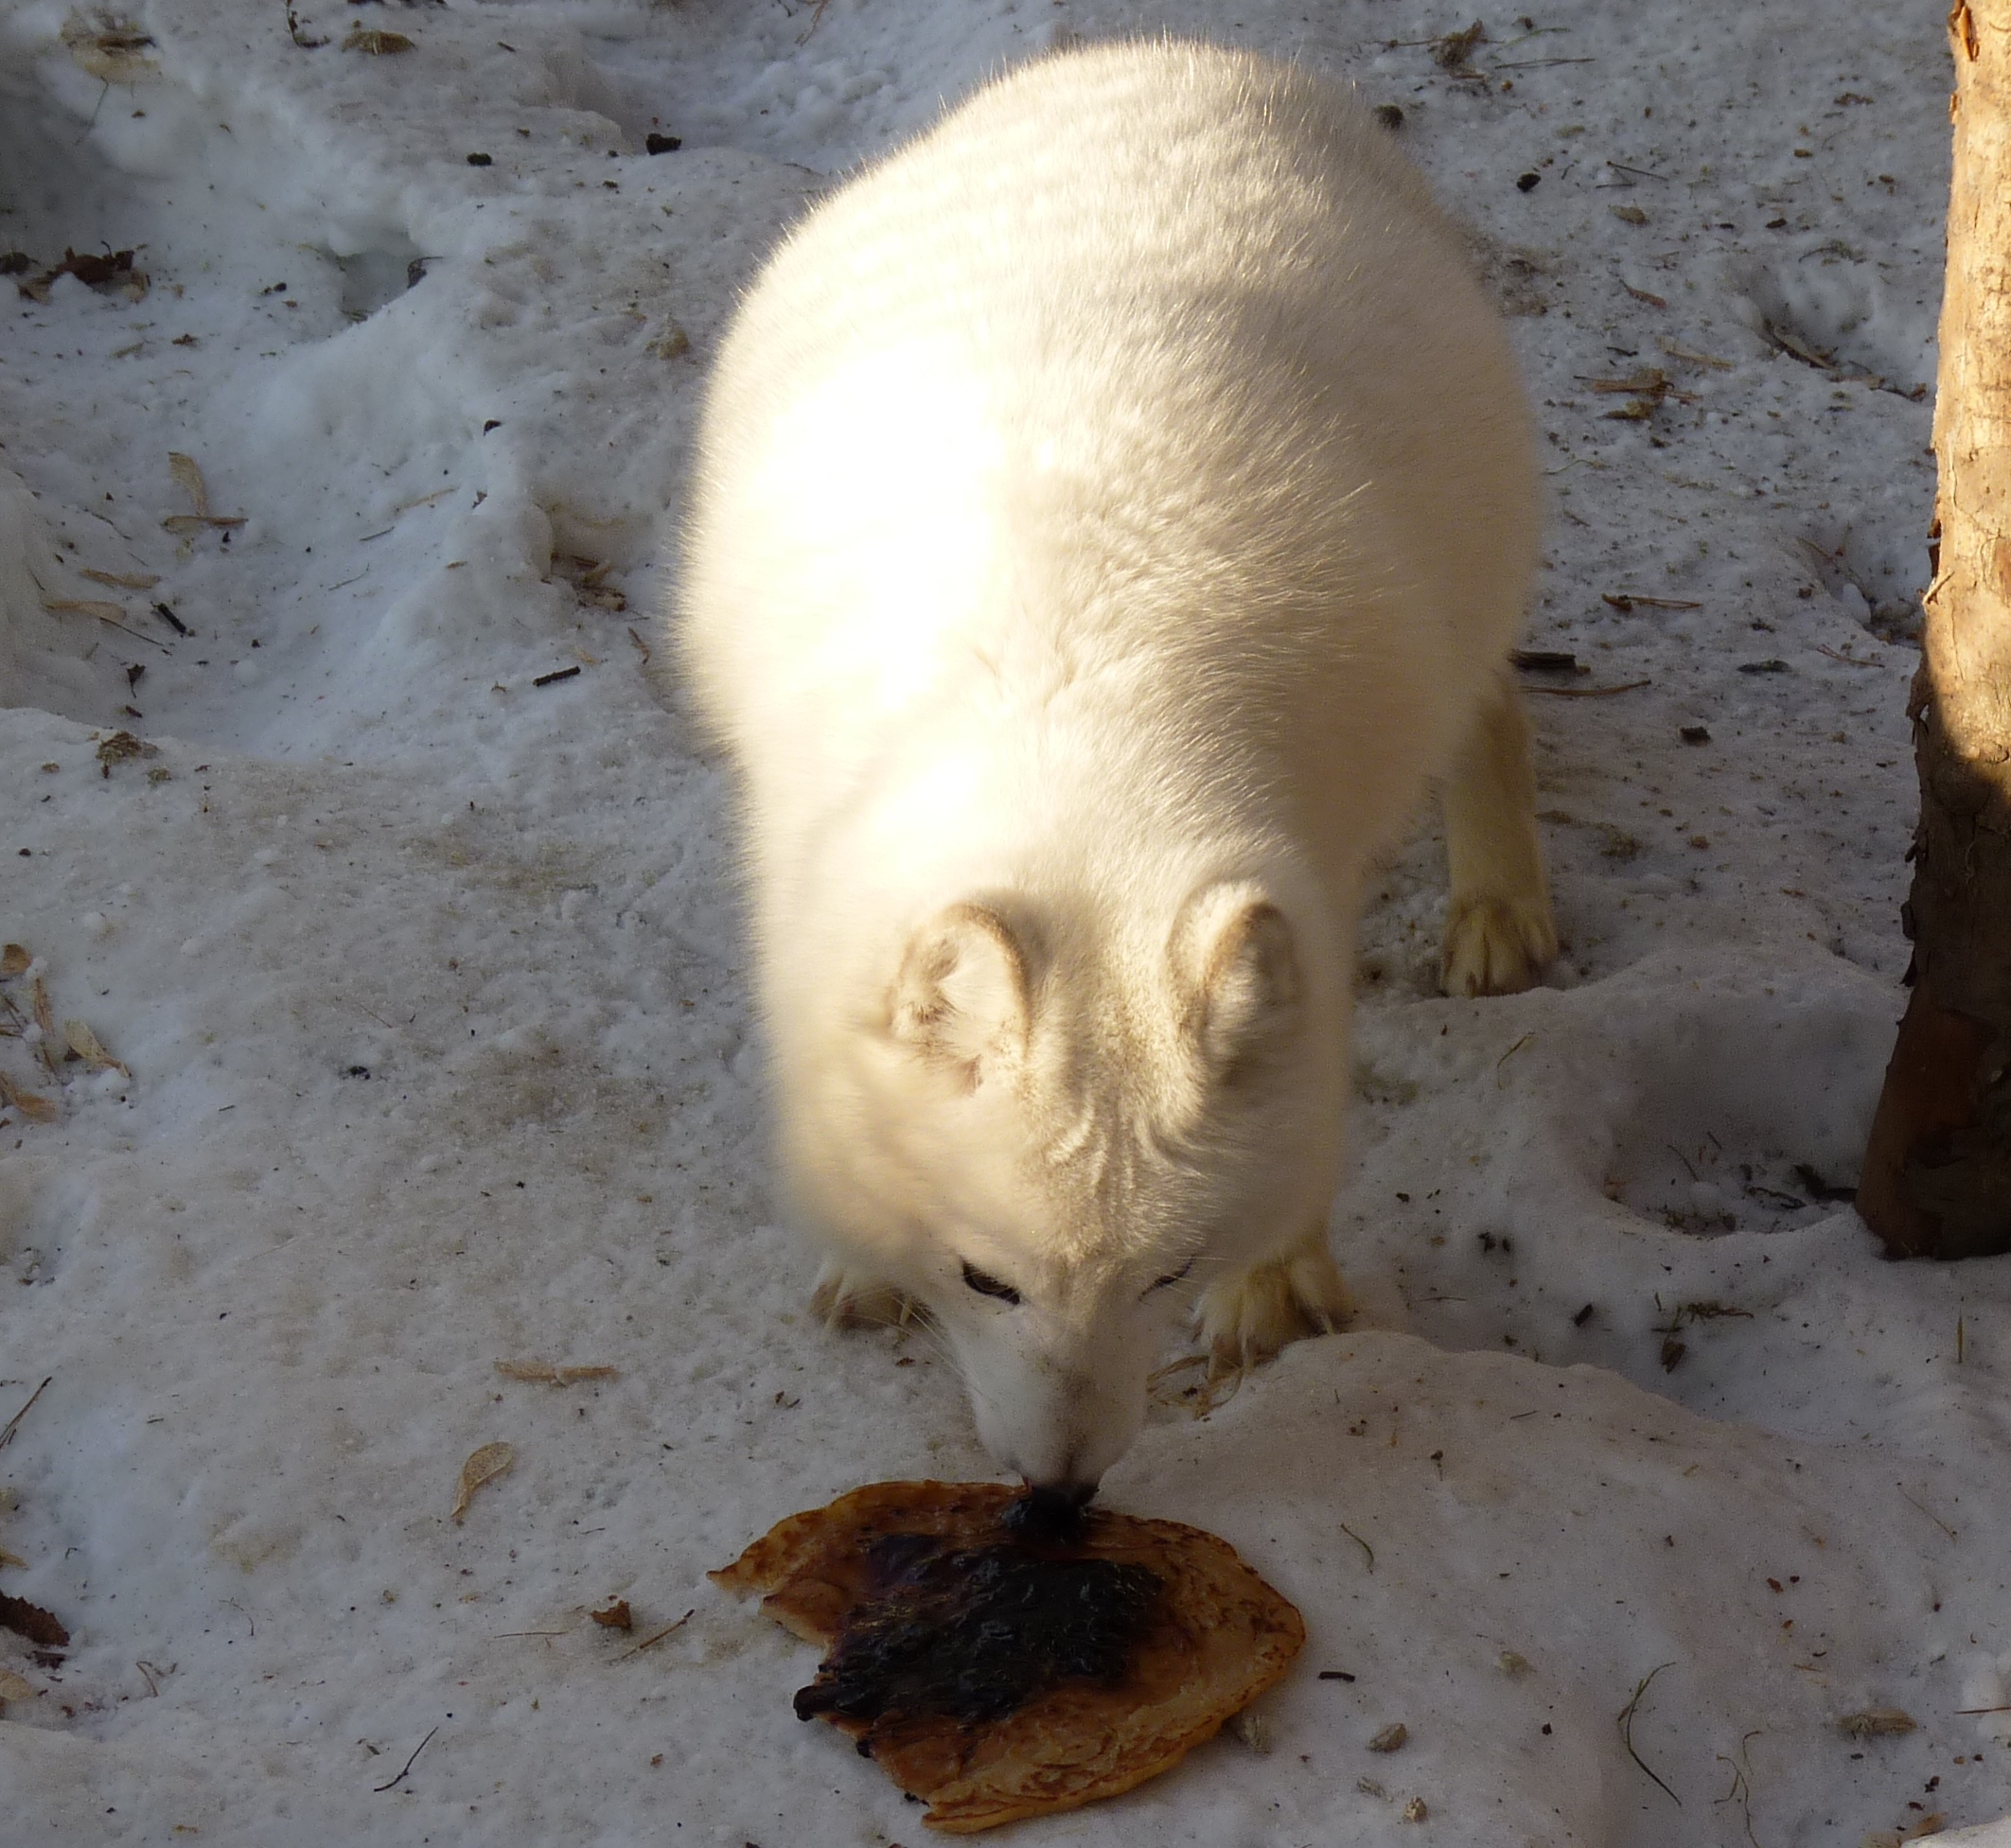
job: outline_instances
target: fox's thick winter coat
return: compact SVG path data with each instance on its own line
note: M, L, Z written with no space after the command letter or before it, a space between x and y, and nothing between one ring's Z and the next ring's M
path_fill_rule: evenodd
M1504 667L1531 581L1538 520L1529 418L1504 335L1422 184L1371 115L1335 87L1280 63L1203 45L1159 42L1067 53L1013 72L818 206L760 274L722 345L705 415L676 626L685 681L735 769L784 1174L795 1212L829 1257L819 1300L836 1317L906 1301L925 1307L959 1356L986 1445L1033 1483L1085 1493L1132 1440L1174 1306L1193 1305L1221 1362L1239 1364L1346 1314L1325 1229L1341 1163L1355 920L1365 870L1443 781L1452 867L1446 983L1466 994L1525 986L1553 949L1520 709Z

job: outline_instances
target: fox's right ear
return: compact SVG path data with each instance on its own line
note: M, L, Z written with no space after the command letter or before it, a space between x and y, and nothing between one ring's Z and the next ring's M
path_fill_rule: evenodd
M1025 1052L1032 1018L1032 991L1026 951L1011 924L993 908L975 903L959 903L933 917L910 939L889 997L888 1029L891 1038L917 1056L958 1072L971 1090L979 1084L990 1063L1016 1064Z
M1250 1075L1297 1035L1303 1015L1301 971L1291 927L1280 909L1261 886L1249 881L1226 881L1203 889L1190 899L1175 928L1172 948L1177 986L1182 997L1182 1027L1212 1079L1226 1085Z

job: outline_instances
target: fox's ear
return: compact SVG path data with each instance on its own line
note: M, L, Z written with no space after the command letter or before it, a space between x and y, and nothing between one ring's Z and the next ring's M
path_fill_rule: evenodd
M1230 1084L1251 1074L1296 1037L1302 1019L1302 979L1292 930L1282 912L1262 889L1250 881L1226 881L1204 888L1189 900L1175 927L1173 947L1176 982L1182 997L1182 1025L1211 1078Z
M972 1089L981 1082L988 1064L1018 1061L1025 1052L1032 1016L1032 994L1027 954L1013 927L995 910L974 902L949 906L919 929L908 943L889 998L888 1028L891 1038L916 1055L958 1070Z

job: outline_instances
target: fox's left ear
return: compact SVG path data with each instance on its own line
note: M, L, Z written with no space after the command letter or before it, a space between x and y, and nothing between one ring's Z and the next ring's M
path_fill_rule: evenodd
M893 1039L916 1054L960 1072L969 1088L977 1088L990 1065L1017 1063L1026 1050L1032 1014L1032 988L1026 948L1011 924L994 907L967 901L951 906L925 924L909 941L889 998L888 1030Z
M1182 993L1182 1026L1212 1079L1230 1084L1250 1074L1297 1036L1302 1018L1302 980L1293 932L1285 916L1263 888L1251 881L1225 881L1202 889L1188 901L1176 924L1172 947L1176 981Z

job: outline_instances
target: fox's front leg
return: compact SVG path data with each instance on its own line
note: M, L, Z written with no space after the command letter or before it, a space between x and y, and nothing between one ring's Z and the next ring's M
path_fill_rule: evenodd
M833 1258L824 1261L810 1298L812 1312L828 1327L841 1330L880 1326L905 1326L917 1317L918 1304L893 1286L849 1268Z
M1231 1373L1270 1358L1294 1340L1341 1329L1352 1316L1352 1300L1329 1249L1324 1224L1315 1224L1280 1258L1220 1278L1204 1293L1196 1309L1196 1325L1208 1352L1210 1378Z

